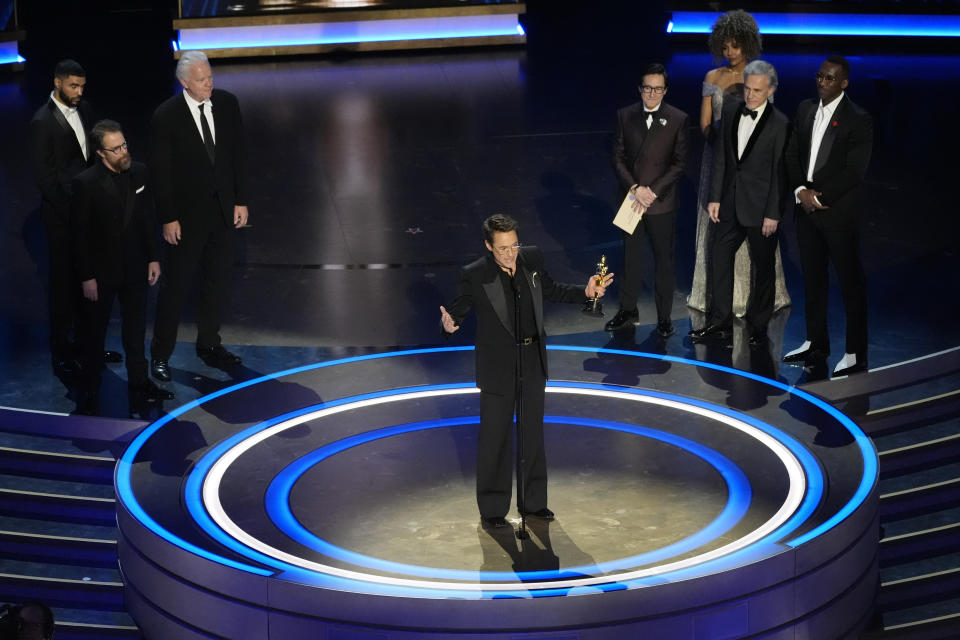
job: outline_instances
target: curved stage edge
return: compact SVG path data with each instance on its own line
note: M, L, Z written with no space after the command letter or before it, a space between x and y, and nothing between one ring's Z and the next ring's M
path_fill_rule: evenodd
M116 467L119 551L128 609L149 638L623 638L829 638L853 637L870 616L878 581L877 455L871 442L851 420L817 397L774 380L719 365L650 353L551 345L545 425L554 523L529 518L530 541L479 526L471 483L480 398L473 382L473 347L434 348L381 353L323 362L245 381L182 406L146 428L131 444Z

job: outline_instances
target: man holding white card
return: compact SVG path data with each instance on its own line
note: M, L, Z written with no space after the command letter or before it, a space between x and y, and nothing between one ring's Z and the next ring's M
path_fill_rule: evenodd
M618 111L613 152L615 168L620 186L632 199L634 209L642 215L632 233L625 230L623 235L624 251L623 283L619 291L620 307L614 318L606 323L605 330L612 331L640 323L637 302L642 275L642 249L645 237L649 236L654 258L655 284L654 288L658 322L656 332L665 339L675 333L671 318L675 279L675 248L677 197L677 183L685 168L687 153L687 114L663 101L668 89L668 73L662 64L651 64L644 71L639 89L642 100Z

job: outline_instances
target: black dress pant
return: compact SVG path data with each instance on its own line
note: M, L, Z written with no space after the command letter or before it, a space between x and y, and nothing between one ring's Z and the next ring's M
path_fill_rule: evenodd
M805 316L807 337L813 348L829 352L830 347L827 317L829 277L828 264L832 262L836 271L846 312L846 352L856 354L858 362L866 360L868 335L867 321L867 283L860 252L860 232L857 226L840 230L824 228L819 212L807 213L797 208L797 234L805 286Z
M68 223L49 211L44 211L42 217L48 245L49 256L48 293L48 314L50 330L50 347L52 359L56 361L71 360L74 356L72 335L76 327L79 301L82 296L77 282L73 258L73 247L74 239Z
M629 312L636 310L639 291L642 280L642 254L645 240L648 236L653 251L655 284L654 288L658 322L665 323L671 320L675 280L675 257L676 211L644 216L638 224L633 234L623 233L624 267L620 290L620 309Z
M121 334L128 380L129 384L134 385L147 381L147 363L145 355L145 317L147 293L146 266L145 262L140 279L120 283L98 282L98 301L82 299L79 323L79 338L78 343L82 368L83 386L86 391L94 392L99 388L103 363L104 342L111 315L114 300L119 299L121 306Z
M773 311L775 287L775 255L778 239L778 232L764 238L761 226L744 226L733 216L722 218L716 225L712 250L711 267L713 274L714 289L709 323L726 327L732 324L733 316L732 311L734 266L735 254L746 239L751 260L754 280L747 306L746 319L751 331L765 332Z
M182 309L194 283L198 282L197 301L197 348L212 348L221 344L219 333L223 313L228 302L234 258L235 229L226 225L215 199L211 199L209 211L202 221L181 222L181 239L177 245L166 245L166 262L163 268L151 349L152 358L168 360L175 348Z
M513 453L516 400L515 391L504 395L481 392L481 422L479 431L477 465L477 500L481 518L505 517L510 509L512 490L512 480L516 467ZM523 380L522 400L523 472L525 489L522 508L526 512L534 512L547 507L547 474L543 430L545 378L540 360L539 345L535 342L522 348Z

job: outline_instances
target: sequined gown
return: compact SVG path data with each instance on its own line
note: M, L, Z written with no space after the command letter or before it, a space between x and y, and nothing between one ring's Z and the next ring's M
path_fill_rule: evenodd
M698 193L696 239L696 253L692 286L687 302L689 307L706 313L709 304L711 280L708 269L710 249L713 239L713 229L706 209L708 200L711 179L712 151L711 134L705 143L702 157ZM733 311L736 316L741 317L745 314L750 291L751 275L751 263L747 243L743 244L736 253L734 269ZM743 97L743 83L735 83L725 91L713 83L703 82L702 96L712 97L713 133L717 131L725 95ZM791 305L790 297L785 285L779 244L775 256L775 268L776 272L774 310Z

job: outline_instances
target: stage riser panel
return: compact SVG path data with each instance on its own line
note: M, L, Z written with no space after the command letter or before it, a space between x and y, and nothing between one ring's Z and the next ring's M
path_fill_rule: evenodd
M433 349L357 357L298 369L246 383L174 413L145 431L118 463L122 565L134 593L170 621L181 620L195 632L227 637L343 636L395 638L626 637L803 637L806 627L825 638L846 635L865 618L875 585L877 536L876 451L859 429L837 411L796 389L724 367L635 352L551 347L551 382L547 390L547 435L556 522L531 521L529 544L482 530L471 502L480 395L471 381L474 354L462 349ZM157 534L125 507L136 503L188 546ZM189 551L192 544L245 565L246 570Z

